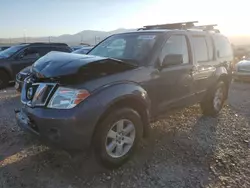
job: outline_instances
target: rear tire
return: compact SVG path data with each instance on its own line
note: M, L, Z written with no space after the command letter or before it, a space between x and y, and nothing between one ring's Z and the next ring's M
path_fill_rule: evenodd
M217 116L220 111L222 108L226 99L227 89L227 88L224 82L222 81L221 81L211 90L207 92L209 92L200 105L202 110L203 114L209 116L213 116L213 117Z
M8 74L4 71L0 70L0 89L6 88L7 87L9 82L9 78Z
M130 108L122 108L120 109L115 109L109 113L105 119L98 125L96 132L94 136L94 146L95 154L98 160L101 164L107 168L117 168L123 164L131 157L135 150L142 137L143 130L143 126L141 118L139 114L134 110Z

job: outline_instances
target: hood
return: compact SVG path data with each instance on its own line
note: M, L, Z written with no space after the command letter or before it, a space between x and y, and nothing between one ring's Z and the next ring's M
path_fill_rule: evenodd
M32 67L32 72L35 73L38 78L54 78L69 77L75 76L78 81L81 78L89 80L94 78L108 75L116 73L135 68L136 67L132 65L119 60L96 56L88 55L82 55L70 53L58 52L51 52L36 61Z
M237 65L246 66L250 66L250 60L245 60L241 61L238 63L237 64Z

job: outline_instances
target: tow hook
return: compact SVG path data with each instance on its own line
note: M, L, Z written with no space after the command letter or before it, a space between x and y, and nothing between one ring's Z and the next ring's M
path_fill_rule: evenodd
M19 113L21 111L18 109L14 109L15 114L16 113Z

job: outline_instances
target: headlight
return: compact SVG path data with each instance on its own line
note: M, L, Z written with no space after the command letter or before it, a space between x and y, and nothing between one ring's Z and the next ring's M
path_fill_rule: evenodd
M76 106L90 95L88 91L86 90L70 89L72 88L59 87L52 97L47 107L49 108L62 109L70 109Z

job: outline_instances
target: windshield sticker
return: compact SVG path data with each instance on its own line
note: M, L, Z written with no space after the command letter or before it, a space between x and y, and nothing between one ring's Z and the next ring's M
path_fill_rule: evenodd
M147 40L151 40L155 39L156 36L154 35L141 35L137 38L140 39Z

